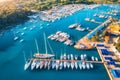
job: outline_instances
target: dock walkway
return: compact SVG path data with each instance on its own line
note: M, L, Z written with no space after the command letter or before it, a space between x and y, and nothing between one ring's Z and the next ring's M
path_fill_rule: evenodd
M54 61L67 62L84 62L91 63L95 63L102 64L104 62L100 61L93 61L81 60L64 60L52 59L42 59L32 58L29 60L37 60L50 61Z

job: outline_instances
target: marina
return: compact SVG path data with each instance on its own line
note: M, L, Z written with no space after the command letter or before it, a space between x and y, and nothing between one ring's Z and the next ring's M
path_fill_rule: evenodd
M37 57L33 58L32 59L31 57L27 63L25 63L24 70L28 69L26 68L29 68L30 64L31 65L31 69L32 71L35 66L37 67L37 70L39 66L41 66L45 65L45 68L48 67L48 71L52 65L53 68L52 69L55 67L55 64L57 69L55 70L58 70L59 66L61 71L62 67L66 68L67 65L69 70L70 65L71 63L71 68L73 69L75 65L76 70L78 67L78 65L81 70L83 65L83 69L85 69L85 65L88 70L90 67L93 68L93 63L98 63L98 64L102 63L100 64L104 63L102 61L98 61L98 58L93 56L91 58L92 60L88 61L87 59L87 55L85 54L81 54L79 58L78 55L73 56L71 53L70 58L66 57L68 56L70 56L65 54L62 56L60 56L60 59L54 59L54 57L51 57L47 59L48 58L39 57L35 58ZM95 60L92 59L93 57ZM49 62L49 66L48 64ZM51 62L51 66L50 64ZM40 69L42 69L41 67Z
M115 55L111 52L112 48L105 48L107 47L111 47L111 45L106 45L106 43L104 42L88 42L87 43L86 38L90 38L94 36L97 31L101 31L108 26L111 22L109 22L109 16L116 18L120 19L120 18L117 14L119 14L116 9L116 11L112 11L115 7L120 5L104 5L100 4L102 5L88 5L90 6L82 5L74 6L71 11L71 13L67 13L70 9L73 6L71 5L66 6L61 9L62 5L61 7L56 7L55 12L54 9L49 12L53 15L47 14L49 10L41 12L43 13L42 17L41 18L41 14L42 13L33 15L34 19L31 19L25 22L15 26L9 30L6 30L1 33L0 38L0 62L1 60L0 67L0 80L10 80L8 79L17 80L27 80L25 79L32 80L91 80L119 80L119 75L117 75L119 72L119 64L120 64ZM78 43L80 49L75 49L75 45ZM104 47L97 47L104 43ZM97 17L99 16L98 14L102 15L103 14L106 16L100 16L101 18ZM112 13L111 12L116 13L116 15L111 15ZM65 14L61 14L61 13L66 10ZM112 53L112 55L111 56L108 52ZM111 61L112 59L117 61ZM21 76L21 79L17 78ZM59 9L58 12L57 11L56 13L57 9ZM88 13L89 11L89 15L88 17ZM104 17L108 16L107 18ZM110 7L113 6L112 8ZM46 15L48 16L43 16ZM105 27L103 26L106 25ZM75 27L78 26L80 27ZM79 42L80 39L80 44Z

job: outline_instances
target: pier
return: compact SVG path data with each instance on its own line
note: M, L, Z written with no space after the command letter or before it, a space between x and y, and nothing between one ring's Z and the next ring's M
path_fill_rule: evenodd
M102 64L104 62L100 61L93 61L81 60L66 60L54 59L42 59L32 58L29 60L33 61L34 60L47 61L53 61L66 62L82 62L91 63L95 63Z
M96 47L98 52L101 59L104 63L103 63L107 72L109 76L110 80L114 80L113 79L109 70L104 60L104 59L103 55L102 55L99 47Z

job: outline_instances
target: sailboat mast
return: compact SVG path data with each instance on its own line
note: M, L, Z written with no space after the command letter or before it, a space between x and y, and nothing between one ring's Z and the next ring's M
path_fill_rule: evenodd
M25 63L27 60L26 59L25 52L23 50L24 59Z
M48 52L47 47L46 36L44 32L44 37L45 47L46 55Z
M37 51L37 53L39 53L39 49L38 44L36 38L35 40Z
M52 53L53 55L54 53L54 52L48 40L46 40L50 49Z

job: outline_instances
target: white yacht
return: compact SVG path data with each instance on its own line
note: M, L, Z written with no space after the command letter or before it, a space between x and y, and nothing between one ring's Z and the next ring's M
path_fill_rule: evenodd
M85 69L85 66L86 68L84 61L82 64L83 69Z
M82 65L80 61L79 64L79 68L82 69Z
M86 54L83 55L85 59L87 56Z
M44 63L44 69L46 69L48 65L48 62L46 60Z
M50 70L52 64L50 60L48 63L48 70Z
M31 26L30 31L34 29L32 28Z
M90 68L89 63L86 63L86 68L89 69Z
M20 38L16 36L15 38L14 36L14 39L15 41L19 39Z
M67 55L67 59L70 60L70 55Z
M70 55L72 61L73 59L74 61L73 54Z
M85 18L86 21L90 21L90 18Z
M81 57L81 60L84 60L84 57L82 53L80 57Z
M40 63L40 69L42 69L44 65L44 62L42 60Z
M98 15L96 14L92 15L95 17Z
M25 33L23 32L21 33L22 37Z
M40 61L38 60L36 63L36 69L38 69L40 65Z
M67 66L67 62L65 60L64 62L64 68L68 67Z
M70 67L70 63L68 61L67 63L67 67L69 70Z
M54 69L56 65L56 62L52 62L52 69Z
M95 19L91 19L91 22L95 22Z
M80 25L76 27L76 30L80 31L84 31L85 29L84 27L83 29Z
M78 58L77 54L76 56L75 54L75 60L79 59Z
M90 62L90 67L93 68L93 64L91 63Z
M34 59L31 65L31 70L33 70L35 68L36 64L36 60Z
M74 62L71 62L71 67L73 70L74 66Z
M98 61L98 59L99 58L95 57L95 60Z
M24 70L28 69L29 65L30 67L31 61L30 59L30 61L26 61L25 65L24 66Z
M56 70L60 69L59 68L59 61L56 61Z
M65 61L67 56L66 55L66 52L63 57L64 57L64 59Z
M78 66L77 62L75 62L75 63L75 67L77 70Z
M91 57L92 61L96 60L95 59L94 56Z
M76 28L79 24L76 23L71 25L69 27L71 30L72 28Z
M27 28L28 27L24 27L23 30L26 30Z
M25 39L21 39L20 42L23 42L24 40Z
M60 65L59 69L61 70L63 66L63 62L60 62L60 63L59 67Z

